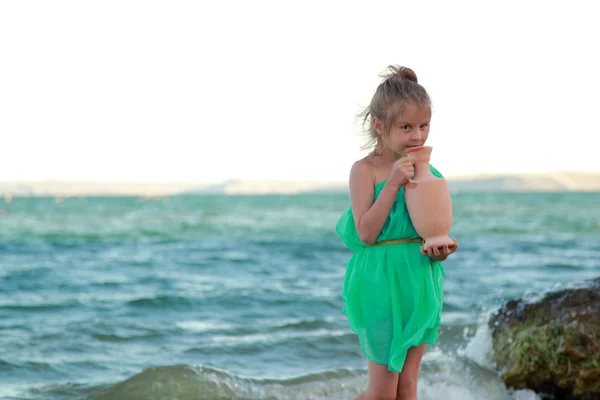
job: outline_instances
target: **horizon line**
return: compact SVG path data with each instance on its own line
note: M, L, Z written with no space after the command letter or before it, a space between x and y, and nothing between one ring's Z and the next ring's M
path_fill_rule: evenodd
M219 184L244 181L245 182L307 182L336 183L347 182L349 178L341 179L294 178L290 179L265 177L261 178L251 177L245 178L229 178L218 180L179 180L175 179L171 180L151 180L153 181L131 179L125 180L96 178L92 179L48 178L26 179L12 179L0 178L0 183L60 183L119 184L159 184L163 185L176 184ZM570 171L530 172L484 172L464 174L448 174L444 176L447 179L513 176L532 176L555 175L567 174L588 175L596 175L600 174L600 170L591 171L583 170L573 170Z

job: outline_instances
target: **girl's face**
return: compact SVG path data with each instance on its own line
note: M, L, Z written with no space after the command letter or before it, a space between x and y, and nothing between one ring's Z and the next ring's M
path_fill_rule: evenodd
M407 148L420 146L424 145L428 137L431 114L431 110L430 106L422 106L410 103L403 106L401 116L389 129L386 134L383 124L379 119L374 120L375 127L385 146L391 148L397 155L405 156Z

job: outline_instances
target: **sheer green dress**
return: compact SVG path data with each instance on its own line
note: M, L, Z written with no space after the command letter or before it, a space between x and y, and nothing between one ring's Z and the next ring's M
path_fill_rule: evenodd
M443 287L445 272L442 264L422 255L420 251L420 243L405 243L384 245L373 247L364 245L359 238L356 230L351 208L348 208L336 223L336 232L353 254L347 263L342 292L344 302L343 311L347 317L351 330L357 334L363 352L368 359L376 363L387 365L390 371L401 373L408 349L412 346L437 343L443 302ZM399 191L391 209L390 213L376 242L396 239L415 238L419 237L412 224L405 204L403 187ZM378 197L384 185L385 181L375 187L374 200ZM433 166L429 166L434 176L443 177Z

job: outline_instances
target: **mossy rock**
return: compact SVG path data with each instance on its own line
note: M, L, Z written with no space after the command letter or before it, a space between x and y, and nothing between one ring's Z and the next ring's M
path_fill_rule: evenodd
M543 398L554 399L600 400L600 278L586 282L584 286L550 293L537 302L529 303L522 300L509 301L490 319L489 324L492 334L495 363L501 371L502 378L507 387L518 389L531 389L541 394Z

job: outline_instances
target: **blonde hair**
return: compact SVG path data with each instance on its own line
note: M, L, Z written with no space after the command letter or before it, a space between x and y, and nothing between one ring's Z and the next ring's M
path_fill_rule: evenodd
M414 104L420 106L431 106L431 100L426 90L418 82L415 72L411 69L406 67L395 65L390 65L385 72L378 75L384 79L377 88L371 100L370 105L363 110L359 115L363 120L363 127L368 123L366 131L367 137L367 142L362 149L371 149L373 152L377 147L379 143L380 137L375 128L373 122L373 117L383 121L385 133L389 132L390 127L401 119L402 110L405 104Z

